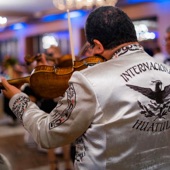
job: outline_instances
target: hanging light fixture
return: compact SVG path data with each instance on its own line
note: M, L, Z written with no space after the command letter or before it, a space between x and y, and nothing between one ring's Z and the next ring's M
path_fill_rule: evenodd
M117 2L117 0L53 0L53 3L56 8L60 10L68 10L66 9L73 10L85 8L88 9L95 7L103 6L106 5L110 5L114 6Z
M7 18L5 17L0 16L0 31L4 29L7 23Z
M7 18L5 17L1 17L0 15L0 23L1 25L5 25L7 22Z

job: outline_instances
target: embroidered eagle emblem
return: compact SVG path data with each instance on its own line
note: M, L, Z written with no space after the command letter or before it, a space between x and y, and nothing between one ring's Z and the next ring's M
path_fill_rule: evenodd
M164 103L165 99L170 93L170 85L165 86L165 87L162 91L162 82L159 80L154 81L152 82L155 83L155 88L154 92L151 88L140 87L140 86L131 85L127 84L126 86L127 86L136 91L139 92L152 100L154 100L159 104L160 104Z
M170 104L169 98L166 98L169 96L170 92L170 85L165 86L163 90L162 86L162 82L160 80L152 81L155 85L155 89L153 90L150 88L143 87L127 84L125 85L132 89L151 99L150 104L149 102L148 106L144 105L143 106L139 100L138 103L138 104L141 109L142 109L141 114L144 114L146 118L147 117L156 117L155 121L158 118L164 118L165 120L164 116L169 112Z

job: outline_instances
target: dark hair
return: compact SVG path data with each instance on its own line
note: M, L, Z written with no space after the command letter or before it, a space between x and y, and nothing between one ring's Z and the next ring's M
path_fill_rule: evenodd
M104 6L98 8L91 12L87 19L85 27L85 31L87 39L88 42L92 45L94 44L93 41L95 39L99 40L101 42L105 49L111 49L121 44L128 42L136 42L137 40L136 32L133 24L130 18L123 11L116 7L110 6Z

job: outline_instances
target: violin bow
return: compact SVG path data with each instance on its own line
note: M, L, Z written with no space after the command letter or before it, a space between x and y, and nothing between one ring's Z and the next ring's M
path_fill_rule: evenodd
M63 2L66 6L65 6L67 10L65 11L67 11L68 25L69 30L70 44L72 58L73 67L74 65L75 58L74 49L74 45L73 41L72 32L71 22L69 8L67 7L67 2L63 1ZM58 8L58 4L61 2L57 0L53 0L53 3L56 8Z
M69 9L67 9L68 22L69 32L70 40L70 44L72 59L73 64L74 66L75 57L74 48L74 44L73 40L72 31L71 22Z

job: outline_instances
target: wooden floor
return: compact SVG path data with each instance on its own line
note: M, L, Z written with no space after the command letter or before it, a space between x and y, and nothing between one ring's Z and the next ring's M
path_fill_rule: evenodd
M50 165L50 161L48 153L50 153L46 150L40 150L34 145L28 146L25 141L25 137L26 131L23 127L23 126L19 124L15 126L12 125L8 118L4 118L0 117L0 153L4 154L6 156L10 163L13 169L11 170L54 170L57 165L58 169L59 170L65 170L65 165L64 165L62 157L57 157L56 155L56 160L55 160L56 164ZM53 161L55 158L55 154L54 153L54 157Z
M45 170L48 170L49 161L48 160L48 156L47 152L43 152L38 150L37 147L29 147L26 143L24 139L25 133L25 129L20 125L12 126L9 121L6 120L8 119L2 120L1 118L0 125L0 152L5 155L11 164L13 170L25 170L36 169L38 170L42 168L40 167L46 167Z
M30 148L25 144L24 140L23 135L18 135L14 136L2 137L0 139L0 152L5 155L8 159L12 166L13 170L24 170L33 169L37 169L41 167L47 167L48 163L48 160L47 153L38 151L37 148Z

